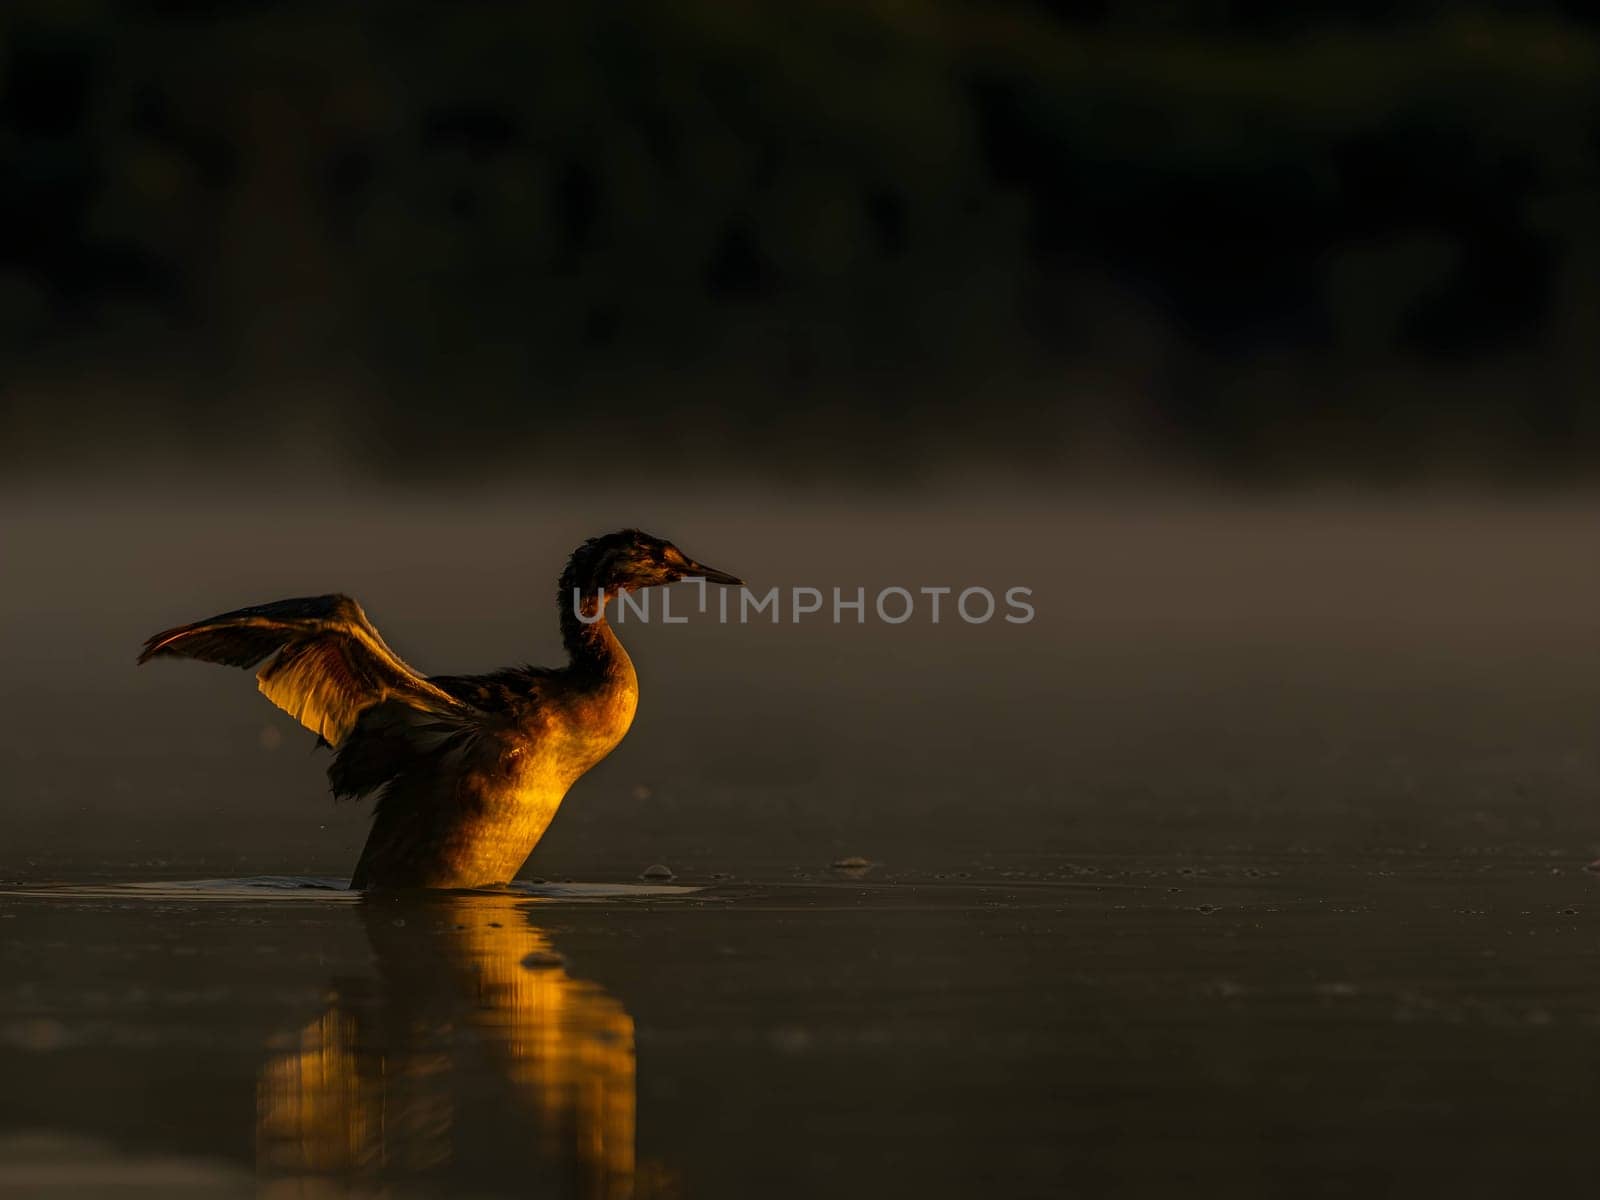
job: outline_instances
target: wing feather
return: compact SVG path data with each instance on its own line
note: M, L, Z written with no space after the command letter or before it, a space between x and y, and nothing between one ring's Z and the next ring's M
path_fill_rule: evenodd
M365 710L391 699L431 712L464 712L466 706L416 672L388 647L356 601L346 595L333 595L288 600L242 609L159 633L148 640L138 660L142 663L157 657L186 657L243 668L253 667L270 658L257 672L258 688L269 700L333 746L342 743Z

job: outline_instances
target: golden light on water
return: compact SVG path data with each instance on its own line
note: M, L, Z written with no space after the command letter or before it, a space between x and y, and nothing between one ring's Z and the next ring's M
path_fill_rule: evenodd
M472 1079L488 1064L526 1120L527 1144L580 1181L580 1194L614 1200L635 1196L635 1056L633 1021L620 1003L598 985L571 976L547 935L528 921L530 904L514 897L444 896L401 910L377 906L363 911L378 963L378 979L336 986L329 1007L299 1030L262 1068L257 1087L256 1153L263 1194L276 1200L350 1191L383 1196L390 1184L448 1166L461 1153L474 1096Z

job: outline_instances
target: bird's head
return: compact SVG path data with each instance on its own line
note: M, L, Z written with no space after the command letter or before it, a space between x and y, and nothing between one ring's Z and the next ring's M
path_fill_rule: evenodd
M563 580L564 588L576 587L587 595L603 592L608 595L695 578L726 585L741 585L743 581L734 575L703 565L690 558L669 541L636 529L627 529L591 539L574 551Z

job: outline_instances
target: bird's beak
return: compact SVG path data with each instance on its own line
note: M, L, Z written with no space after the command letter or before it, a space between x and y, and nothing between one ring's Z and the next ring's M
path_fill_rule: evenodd
M710 583L732 586L742 586L745 581L729 573L712 568L691 560L683 572L685 578L701 578Z

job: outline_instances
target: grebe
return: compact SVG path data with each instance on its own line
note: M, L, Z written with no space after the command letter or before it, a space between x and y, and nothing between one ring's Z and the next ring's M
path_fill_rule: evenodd
M424 677L391 651L355 600L339 594L287 600L246 608L158 633L147 641L137 661L179 656L248 669L273 656L256 674L260 691L336 751L328 773L335 798L357 798L379 791L372 828L351 882L351 888L473 888L511 881L537 844L571 785L617 745L630 727L639 698L634 667L605 617L605 603L617 593L694 578L734 586L742 580L695 562L664 540L631 528L586 541L571 556L559 582L560 629L570 661L562 668L515 667L485 675Z

